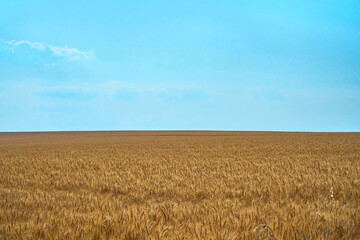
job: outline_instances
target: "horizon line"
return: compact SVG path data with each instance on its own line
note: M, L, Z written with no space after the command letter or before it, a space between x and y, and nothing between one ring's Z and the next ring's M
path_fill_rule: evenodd
M140 130L41 130L19 131L0 131L0 133L69 133L102 132L259 132L280 133L360 133L360 131L307 131L285 130L202 130L180 129L171 129L163 130L165 129L153 130L149 130L144 129Z

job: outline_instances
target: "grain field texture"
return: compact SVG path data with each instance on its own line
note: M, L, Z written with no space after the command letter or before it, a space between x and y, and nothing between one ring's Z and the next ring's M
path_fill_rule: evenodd
M46 133L0 133L0 239L360 239L360 133L302 133L268 132L177 132L68 132Z

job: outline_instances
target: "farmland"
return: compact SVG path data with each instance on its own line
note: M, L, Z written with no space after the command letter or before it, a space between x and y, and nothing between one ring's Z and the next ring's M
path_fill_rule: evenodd
M191 131L125 132L66 132L44 133L0 133L0 239L262 239L360 239L360 133L297 133L275 132L213 132Z

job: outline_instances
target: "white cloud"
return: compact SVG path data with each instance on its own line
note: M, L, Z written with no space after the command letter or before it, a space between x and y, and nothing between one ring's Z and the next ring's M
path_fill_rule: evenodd
M27 45L32 49L39 51L50 51L53 56L65 58L69 60L85 60L90 59L95 57L95 55L93 51L80 51L79 49L75 48L71 48L66 45L65 47L53 46L46 43L35 42L31 42L24 40L17 41L13 40L7 41L0 39L0 43L1 42L4 44L6 49L12 51L14 54L16 49L19 45Z

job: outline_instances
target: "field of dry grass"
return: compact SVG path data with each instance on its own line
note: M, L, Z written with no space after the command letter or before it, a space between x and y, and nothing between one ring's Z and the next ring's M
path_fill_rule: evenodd
M270 132L84 132L60 133L0 133L0 239L203 239L360 239L360 133L292 133Z

